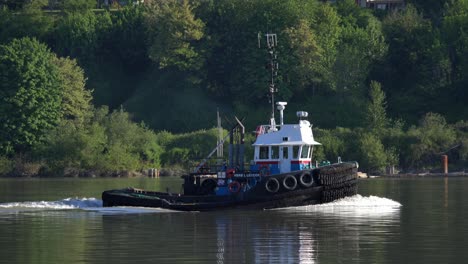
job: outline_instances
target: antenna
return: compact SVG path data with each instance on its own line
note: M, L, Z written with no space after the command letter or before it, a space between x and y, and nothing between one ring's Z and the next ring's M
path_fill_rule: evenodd
M219 107L217 110L217 119L218 137L218 141L217 156L218 158L222 158L223 156L223 144L221 144L223 141L223 132L221 124L221 119L219 113Z
M279 66L277 60L276 50L277 44L277 34L265 33L266 40L266 44L267 50L269 54L269 62L266 68L270 70L271 78L269 86L269 99L272 107L270 123L270 129L268 130L277 131L276 126L274 112L275 114L275 104L274 93L279 92L275 85L274 80L278 73ZM260 33L258 33L258 37L259 47L260 47L261 40Z

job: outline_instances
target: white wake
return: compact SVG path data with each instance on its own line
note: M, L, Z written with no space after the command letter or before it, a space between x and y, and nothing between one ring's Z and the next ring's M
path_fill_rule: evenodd
M166 209L156 208L132 207L126 207L122 206L116 207L103 207L103 203L102 200L94 198L67 198L57 201L30 201L22 202L0 203L0 213L4 212L4 213L36 211L68 210L79 210L91 212L95 212L105 214L132 214L149 213L172 212L176 211Z
M18 202L4 203L0 203L0 208L15 209L50 209L52 210L57 209L61 210L68 209L78 209L94 207L102 207L102 201L95 198L67 198L57 201L34 201Z
M329 203L314 205L302 206L276 209L279 210L289 212L310 212L327 215L335 215L343 217L359 217L376 218L384 216L393 216L399 213L402 206L399 202L386 198L375 196L363 196L358 194L350 197L346 197Z

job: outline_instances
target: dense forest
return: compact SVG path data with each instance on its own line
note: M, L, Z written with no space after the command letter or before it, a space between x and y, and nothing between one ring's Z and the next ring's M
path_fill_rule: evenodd
M228 121L234 116L245 117L246 130L253 130L257 124L267 123L269 115L267 57L266 50L258 48L257 34L274 33L278 34L278 99L289 103L284 117L291 122L297 110L308 111L316 139L324 145L315 150L316 160L335 160L338 155L347 160L359 160L362 170L375 173L393 165L404 171L423 171L439 168L441 154L448 154L451 168L465 168L468 164L468 0L408 0L404 10L373 10L357 6L353 0L338 0L334 3L314 0L163 0L114 2L109 7L96 0L8 0L0 2L0 175L109 175L155 167L174 167L203 157L215 146L217 132L215 126L217 108ZM249 133L247 143L252 143L255 137Z

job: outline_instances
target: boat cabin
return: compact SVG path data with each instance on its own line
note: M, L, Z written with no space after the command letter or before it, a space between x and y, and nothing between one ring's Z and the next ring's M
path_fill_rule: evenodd
M309 113L301 111L296 113L300 120L297 124L283 124L282 115L282 109L280 110L281 114L281 125L272 124L259 126L256 131L257 138L253 145L254 147L254 159L251 164L250 171L259 171L261 175L266 175L284 173L307 169L314 167L312 163L312 156L314 145L322 145L313 139L312 126L309 121L305 120Z

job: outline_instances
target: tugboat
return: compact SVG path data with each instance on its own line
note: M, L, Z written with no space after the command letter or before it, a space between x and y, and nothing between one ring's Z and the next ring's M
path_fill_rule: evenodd
M183 176L183 193L157 192L133 188L106 191L102 193L103 206L129 206L154 207L185 211L205 211L240 208L247 209L267 209L298 206L325 203L357 194L357 162L341 162L340 158L337 163L320 166L312 162L313 147L321 144L314 139L311 123L307 119L308 113L304 111L297 111L298 122L291 124L283 124L283 115L287 102L274 102L274 94L277 90L274 81L278 68L275 49L277 45L276 34L266 34L266 41L270 59L271 81L269 85L269 93L272 109L269 125L260 125L255 129L256 139L253 144L254 150L254 157L247 170L244 165L244 140L245 128L239 119L235 118L237 123L230 131L226 138L230 138L228 163L215 166L208 166L207 162L217 149L224 143L224 138L217 146L197 167L192 173ZM280 116L280 122L277 126L275 119L275 104Z

